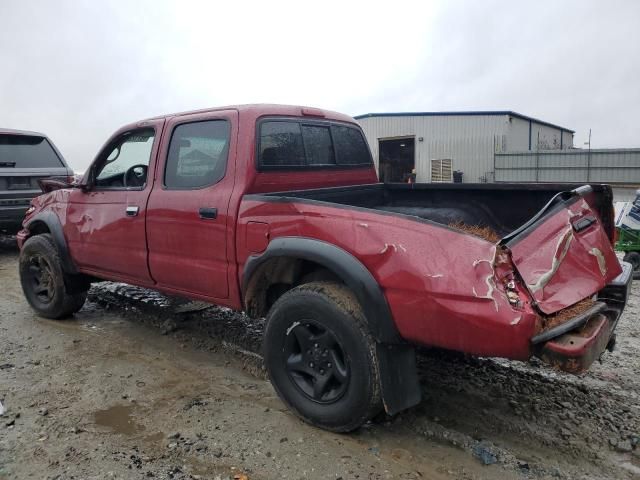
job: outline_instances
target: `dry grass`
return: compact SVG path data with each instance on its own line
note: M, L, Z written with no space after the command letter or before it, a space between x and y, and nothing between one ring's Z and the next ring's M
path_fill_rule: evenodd
M451 228L457 229L469 234L476 236L492 243L497 243L501 238L494 230L489 227L483 227L476 225L469 225L462 222L455 222L448 225Z
M547 330L562 324L571 319L585 312L594 306L595 303L590 297L577 303L572 306L559 311L554 314L545 317L544 322L544 330Z

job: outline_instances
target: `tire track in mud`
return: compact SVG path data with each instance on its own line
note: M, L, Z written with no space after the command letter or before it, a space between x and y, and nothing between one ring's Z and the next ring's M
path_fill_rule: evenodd
M604 356L604 364L596 364L589 373L580 377L552 371L534 360L528 363L469 357L457 353L425 349L419 352L418 359L423 395L420 405L394 418L379 419L396 433L419 436L468 451L484 463L500 463L528 478L634 478L640 474L640 382L640 326L636 320L640 302L639 286L634 285L631 301L618 327L618 351ZM167 296L154 291L118 283L105 282L93 285L89 299L104 308L117 310L132 320L153 326L181 341L190 341L198 348L226 351L241 359L244 368L254 375L265 378L260 351L264 320L251 318L229 309Z

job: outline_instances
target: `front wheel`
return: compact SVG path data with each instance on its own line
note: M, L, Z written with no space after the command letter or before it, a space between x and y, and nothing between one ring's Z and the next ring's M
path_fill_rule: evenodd
M269 311L264 337L264 353L266 367L273 385L280 398L299 416L309 423L331 431L344 432L356 429L379 412L382 408L378 367L375 342L368 331L361 308L352 292L344 285L332 282L312 282L297 287L283 294Z
M623 259L624 261L628 262L632 265L633 269L633 274L634 278L640 278L640 252L632 251L626 253Z
M64 281L64 275L59 255L56 247L49 233L30 237L24 244L20 254L19 267L20 280L25 297L32 308L42 317L53 319L61 319L69 316L82 308L87 296L87 291L71 294L67 293Z

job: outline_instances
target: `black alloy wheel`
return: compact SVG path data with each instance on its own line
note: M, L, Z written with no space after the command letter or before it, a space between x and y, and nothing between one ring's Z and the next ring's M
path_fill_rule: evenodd
M349 382L349 368L343 348L331 331L311 320L305 320L304 322L295 324L285 342L286 370L294 383L308 398L319 403L332 403L342 397L346 390Z
M48 304L52 302L55 293L53 276L51 266L45 258L40 255L34 255L28 259L28 263L26 271L26 279L29 283L33 292L39 301L43 304Z

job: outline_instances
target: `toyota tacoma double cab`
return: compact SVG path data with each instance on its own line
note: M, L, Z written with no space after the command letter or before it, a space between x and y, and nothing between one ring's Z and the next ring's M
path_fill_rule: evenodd
M92 281L119 281L245 311L251 317L267 317L263 343L264 361L273 386L283 401L304 420L331 431L351 431L383 410L392 415L420 402L415 346L439 347L474 355L526 360L536 355L554 367L576 373L583 372L615 341L614 330L627 300L631 278L630 264L620 263L612 247L615 237L611 188L605 185L511 184L379 184L369 147L359 125L348 116L315 108L268 105L246 105L196 111L152 118L120 128L105 144L80 182L72 185L42 181L46 193L33 200L19 233L21 282L27 301L39 315L60 320L81 309Z

